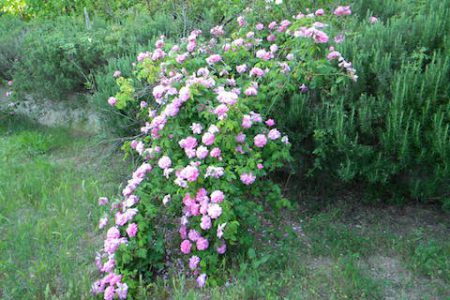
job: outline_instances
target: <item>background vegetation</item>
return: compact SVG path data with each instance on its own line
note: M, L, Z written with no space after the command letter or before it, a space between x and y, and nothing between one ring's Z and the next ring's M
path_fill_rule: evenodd
M413 1L401 0L366 1L356 0L351 3L353 12L357 17L347 26L346 39L337 49L351 59L360 77L356 84L329 83L329 93L317 93L312 86L310 93L287 94L279 99L274 114L286 122L282 124L295 144L297 162L292 166L296 174L295 187L315 186L318 191L325 185L363 187L373 201L387 198L402 202L412 199L422 201L440 202L446 209L450 208L449 191L450 166L449 101L450 0ZM106 130L115 135L126 136L134 133L138 128L133 111L114 112L107 106L106 99L118 91L111 74L118 69L127 75L138 52L151 49L155 39L164 34L169 39L184 36L193 28L200 28L205 32L216 23L234 27L234 18L244 7L249 6L264 20L264 1L198 1L186 2L173 0L158 4L153 1L45 1L5 1L2 10L9 13L0 17L0 28L5 33L0 36L0 75L6 79L14 78L14 89L17 94L27 93L64 100L66 94L83 92L92 94L90 104L103 113L103 123ZM337 1L285 1L281 9L271 13L289 15L312 4L333 7ZM368 21L370 16L377 16L379 20L375 25ZM90 15L90 23L86 23L84 7Z
M294 143L296 160L288 171L296 174L289 178L289 195L300 204L278 224L269 224L265 238L272 243L257 245L259 255L248 253L249 261L236 267L230 286L201 291L192 289L193 284L174 271L169 279L160 278L153 286L142 287L142 293L158 298L193 299L208 297L215 299L272 298L282 297L294 299L383 299L389 297L409 299L445 299L449 297L450 246L448 240L448 215L432 207L385 207L380 202L438 203L444 211L450 210L450 90L450 0L355 0L350 2L355 19L346 25L345 40L337 49L352 61L360 77L355 84L329 84L327 93L320 94L311 86L310 93L277 98L275 113ZM125 181L129 171L117 156L99 178L99 160L111 159L110 152L98 139L62 128L50 129L17 118L0 115L0 299L87 299L90 282L95 278L92 260L99 234L95 228L99 215L94 199L99 196L117 194L116 183ZM205 32L216 23L232 28L236 15L249 4L263 21L272 17L265 12L264 1L188 1L124 0L76 1L0 0L0 81L14 80L14 101L21 101L22 94L65 102L68 94L81 93L90 95L87 104L102 112L104 131L115 138L133 135L139 128L132 111L114 112L106 103L107 98L117 92L112 73L118 69L126 76L131 74L131 65L140 51L152 49L154 40L163 34L169 39L178 39L198 27ZM312 5L334 7L343 0L291 1L285 0L279 14L291 15ZM311 190L322 193L320 199L305 197ZM343 196L346 190L362 191L361 196ZM378 16L379 22L371 25L369 16ZM85 7L89 17L89 24L84 13Z

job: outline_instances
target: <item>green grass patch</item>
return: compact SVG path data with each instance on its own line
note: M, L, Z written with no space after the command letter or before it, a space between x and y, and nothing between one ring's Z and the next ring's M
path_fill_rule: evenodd
M0 295L2 299L41 299L51 295L57 295L59 299L80 299L88 296L94 268L92 263L95 252L100 246L102 240L95 226L99 216L95 201L100 195L111 194L115 192L109 183L117 179L113 172L101 172L104 168L96 170L94 165L82 160L85 153L90 151L88 147L93 143L88 137L76 136L63 129L50 129L20 122L12 122L0 128Z

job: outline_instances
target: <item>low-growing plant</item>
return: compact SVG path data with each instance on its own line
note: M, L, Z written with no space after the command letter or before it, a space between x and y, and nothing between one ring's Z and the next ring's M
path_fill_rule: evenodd
M276 122L272 117L272 108L280 103L274 96L282 97L279 88L287 95L304 92L308 89L303 82L307 77L318 90L324 81L339 78L357 78L355 69L337 51L328 48L329 37L324 30L327 24L340 27L340 17L350 14L349 7L338 7L334 14L324 15L324 9L307 15L299 14L294 19L266 24L249 22L243 14L237 18L239 30L227 38L222 26L213 27L210 32L214 38L205 41L200 30L195 30L179 44L166 43L163 39L156 41L154 51L139 53L132 78L125 78L118 69L114 74L120 90L106 101L120 111L139 108L137 119L144 121L139 137L124 145L125 151L139 154L144 162L137 169L122 191L122 197L111 202L112 219L106 215L100 220L99 227L103 228L111 221L103 247L96 259L97 267L105 276L93 285L93 294L102 294L105 299L133 297L137 292L137 286L150 283L156 275L162 272L180 256L189 256L187 267L182 267L183 272L196 278L198 287L220 285L228 280L227 266L232 265L237 253L245 253L253 243L260 227L261 212L265 210L279 212L291 203L282 196L282 188L270 179L269 174L283 167L291 160L289 152L290 144L288 137L275 128ZM256 261L254 250L248 250L249 257ZM98 204L106 205L109 200L101 197Z

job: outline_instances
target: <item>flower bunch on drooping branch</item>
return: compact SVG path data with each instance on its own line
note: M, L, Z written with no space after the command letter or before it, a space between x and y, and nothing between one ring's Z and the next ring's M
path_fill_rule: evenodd
M281 189L266 176L290 160L288 137L282 135L270 113L274 103L270 96L281 82L296 82L300 92L307 92L306 82L320 70L334 70L330 75L355 77L353 70L349 71L350 66L344 66L345 72L331 62L334 58L343 61L340 55L328 53L329 60L325 59L329 37L325 32L327 24L317 20L328 20L323 11L315 14L297 16L293 19L279 22L249 24L243 15L237 19L240 30L227 39L223 26L211 28L212 39L206 41L197 29L179 44L170 45L161 39L156 42L154 51L138 54L134 79L145 83L144 93L137 92L132 80L123 78L119 72L114 73L121 91L107 101L119 109L125 109L129 106L139 106L143 120L142 135L127 145L141 157L143 162L123 189L121 199L111 203L112 220L105 216L100 221L99 227L103 228L110 223L103 249L96 259L97 266L105 276L93 284L93 293L103 295L104 299L126 298L129 290L135 290L139 280L146 282L165 267L165 260L173 256L185 256L188 272L194 276L199 286L224 280L220 271L229 253L251 245L253 236L252 231L258 224L256 215L263 205L279 208L290 204L281 194ZM99 204L106 205L108 200L102 197Z

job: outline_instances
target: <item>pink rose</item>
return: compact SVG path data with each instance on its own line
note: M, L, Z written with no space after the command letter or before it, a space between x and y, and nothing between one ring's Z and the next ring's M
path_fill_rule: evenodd
M164 156L160 158L158 162L158 166L162 169L166 169L170 167L172 163L171 159L167 156Z
M272 140L275 140L281 137L281 133L276 129L271 129L273 130L270 130L268 134L268 138Z
M180 235L181 239L186 239L187 235L187 227L184 225L182 225L179 230Z
M114 287L113 286L109 286L105 289L104 294L104 300L113 300L115 293Z
M237 19L238 25L241 27L245 26L247 24L244 18L245 17L239 16Z
M202 288L205 286L207 275L205 274L200 274L202 275L198 276L196 280L199 287Z
M179 92L179 98L182 102L186 102L191 97L191 93L189 87L185 86L186 87L182 87Z
M213 219L217 219L222 213L222 208L217 204L211 204L208 209L208 215Z
M266 136L262 134L258 134L258 135L254 137L254 142L255 146L261 148L265 146L267 142L267 140Z
M204 217L203 215L201 219L201 223L200 225L201 229L205 230L209 230L211 227L212 226L211 219L209 216L204 215Z
M241 126L246 129L250 128L252 125L252 123L251 116L247 115L244 115L243 118Z
M196 154L197 158L201 159L205 159L208 155L208 151L209 152L207 148L203 146L199 146L196 151Z
M224 254L226 252L227 246L226 248L226 243L223 241L221 245L216 249L219 254Z
M120 238L120 232L117 227L111 227L107 232L107 239L113 239Z
M224 194L223 192L219 190L216 190L211 193L211 202L216 203L221 203L224 199Z
M273 119L269 119L264 123L268 126L271 127L275 125L275 121Z
M181 244L180 246L181 250L182 253L185 254L189 254L191 251L192 243L188 240L184 240Z
M221 56L217 54L214 54L212 55L207 58L206 57L206 62L211 65L216 63L222 60Z
M130 238L136 236L138 229L138 227L136 223L132 223L130 224L129 224L126 230L127 233Z
M236 142L240 143L244 143L246 138L246 135L245 134L241 132L242 133L239 133L236 137Z
M213 27L210 31L210 33L216 37L219 37L224 35L225 33L225 31L224 31L222 26L215 26L217 27Z
M218 147L214 148L210 151L210 156L216 158L217 158L221 156L221 152L220 148L216 148Z
M197 256L192 256L189 260L189 267L191 270L195 270L197 268L200 261L200 258Z
M352 13L350 7L351 6L340 6L335 9L334 14L337 16L341 16L350 15Z
M242 182L246 185L251 185L256 180L256 176L254 176L252 172L248 173L245 173L241 174L240 178Z
M242 65L238 65L236 68L237 72L241 74L242 73L246 72L247 68L248 67L244 64Z
M197 140L193 137L188 137L184 139L182 139L179 143L180 147L184 149L192 149L196 147L197 145Z
M189 232L188 236L191 241L196 242L201 236L196 230L192 229Z
M180 173L180 177L187 180L187 181L192 182L196 181L199 175L199 172L197 168L189 165L190 166L185 167Z
M100 197L98 200L98 204L101 206L106 205L108 202L108 198L106 197Z
M261 69L257 67L255 67L251 69L249 74L251 75L249 76L263 77L264 75L264 71Z
M115 290L119 298L119 299L123 300L127 298L128 288L127 284L125 283L117 283L117 289Z
M215 138L214 134L209 133L211 132L206 132L202 137L202 141L205 145L209 146L213 144L215 140Z
M109 97L108 100L108 104L111 106L115 106L117 102L117 99L114 97Z
M225 104L219 104L214 110L214 115L215 113L218 117L220 121L221 120L227 116L228 108Z
M209 247L209 243L208 240L202 237L199 237L196 242L196 246L199 251L201 251L205 250Z

